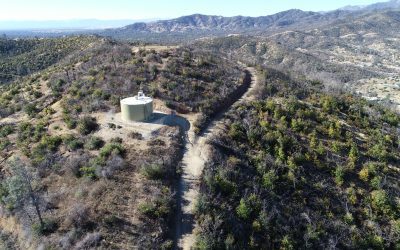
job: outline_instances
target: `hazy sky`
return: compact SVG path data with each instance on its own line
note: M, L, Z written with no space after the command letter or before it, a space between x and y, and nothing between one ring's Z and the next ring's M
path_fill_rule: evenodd
M281 0L0 0L0 20L50 20L91 18L102 19L136 19L159 18L169 18L196 13L229 16L238 15L255 16L259 16L271 14L281 11L294 8L305 10L318 11L331 10L348 5L361 5L374 3L379 1L373 0Z

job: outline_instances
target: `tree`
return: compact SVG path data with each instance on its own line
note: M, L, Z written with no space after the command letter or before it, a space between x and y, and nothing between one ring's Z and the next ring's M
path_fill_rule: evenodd
M335 177L335 181L338 186L341 186L344 182L344 168L341 166L337 166L334 172Z
M248 219L252 211L252 210L246 203L245 199L242 198L240 201L240 204L238 205L236 209L237 215L241 218L245 220Z
M315 129L312 134L311 132L310 139L310 148L315 150L317 146L317 135Z
M23 209L31 205L33 206L39 222L41 227L44 227L44 223L40 209L40 197L38 193L34 188L33 181L34 183L34 176L30 170L24 162L18 158L14 158L16 159L11 160L9 164L12 174L5 182L6 195L3 196L3 201L9 209Z
M354 168L355 165L359 157L359 152L356 144L354 143L352 143L349 153L348 160L349 158L349 166L350 168Z

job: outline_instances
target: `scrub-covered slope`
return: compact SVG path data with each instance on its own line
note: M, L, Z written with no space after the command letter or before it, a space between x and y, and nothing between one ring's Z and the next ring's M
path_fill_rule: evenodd
M335 248L397 248L400 237L400 189L398 181L400 177L399 131L400 117L385 109L369 104L365 101L349 95L340 94L334 95L320 91L320 83L294 80L279 72L272 70L266 70L265 88L258 101L240 105L227 116L224 130L210 141L212 148L212 157L204 170L201 188L201 197L197 205L197 220L201 227L197 244L200 249L293 249L312 248L316 249Z

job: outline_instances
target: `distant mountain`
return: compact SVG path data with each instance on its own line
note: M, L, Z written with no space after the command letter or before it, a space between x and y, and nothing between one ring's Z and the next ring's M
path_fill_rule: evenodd
M373 4L366 6L349 6L336 10L328 12L315 12L293 9L266 16L255 17L241 16L228 17L196 14L172 19L146 23L142 22L135 23L121 28L113 29L109 29L99 32L100 35L109 36L119 39L142 40L153 42L165 42L182 41L215 36L224 36L232 34L241 34L256 35L269 33L270 34L278 33L288 30L301 30L314 29L335 22L359 17L372 11L377 11L389 9L400 9L400 0L392 0L392 1Z
M383 11L368 12L361 15L351 15L346 18L340 18L317 28L308 28L312 26L272 33L268 31L259 32L256 36L247 36L242 35L226 37L202 39L193 44L194 48L203 47L216 53L224 53L235 59L244 61L249 64L262 65L292 72L296 72L311 78L334 84L353 87L357 81L376 77L384 78L400 74L400 64L397 56L400 50L400 33L398 29L400 25L400 11L385 10Z
M313 27L323 25L339 18L343 18L350 14L355 14L347 11L335 11L326 13L322 13L298 10L298 9L290 10L271 15L258 17L236 16L232 17L214 16L196 14L169 20L164 20L146 23L135 23L122 28L112 29L108 29L99 33L99 35L110 36L121 39L128 39L154 41L170 41L175 39L181 41L190 38L196 38L214 36L220 36L234 34L257 34L257 32L263 32L267 31L271 32L282 31L298 27L312 26Z
M147 20L138 22L127 20L112 20L108 21L98 20L84 20L68 21L27 23L23 22L9 23L0 22L0 32L12 38L23 37L47 37L68 35L75 34L95 34L123 40L127 40L142 41L160 43L172 43L190 41L201 38L216 37L221 37L231 35L271 35L287 31L303 31L315 29L341 21L351 20L373 12L400 9L400 0L392 0L392 1L373 4L366 6L349 6L336 10L328 12L315 12L293 9L281 12L271 15L256 17L240 16L228 17L209 15L196 14L168 20L152 21ZM15 27L13 31L1 31L3 27ZM27 27L23 30L17 30L22 28Z
M400 7L400 0L390 0L392 1L385 2L381 2L369 5L357 6L353 6L349 5L342 8L339 10L352 11L372 11L388 9L399 9Z
M310 12L306 12L294 9L272 15L259 17L252 17L238 16L232 17L212 16L197 14L175 18L177 19L166 20L148 23L136 23L125 27L121 30L129 30L139 32L153 32L157 33L166 32L182 32L200 30L217 30L240 31L244 29L251 29L264 28L274 26L284 26L292 24L295 20L303 19L311 16L318 15L318 13Z

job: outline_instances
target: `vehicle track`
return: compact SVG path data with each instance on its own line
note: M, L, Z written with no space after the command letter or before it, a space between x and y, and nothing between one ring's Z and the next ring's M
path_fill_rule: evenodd
M175 232L175 244L177 249L189 250L194 246L196 238L196 225L194 217L194 210L198 195L199 195L199 187L201 175L204 167L208 159L209 147L206 141L219 130L219 125L223 125L223 118L225 113L229 111L232 107L241 103L254 100L255 96L256 87L260 85L260 80L255 69L251 67L247 67L245 70L246 77L250 76L251 82L248 88L244 94L238 97L236 101L226 109L215 116L201 135L196 136L192 125L190 129L187 133L184 154L182 160L182 173L179 182L177 198L178 200L178 214L176 219Z

